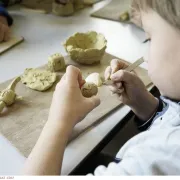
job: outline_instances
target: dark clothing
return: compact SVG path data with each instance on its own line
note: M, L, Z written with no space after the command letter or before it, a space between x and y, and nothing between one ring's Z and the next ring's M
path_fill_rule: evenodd
M10 5L20 2L22 0L0 0L0 16L2 16L6 17L8 24L10 27L13 23L13 20L11 16L9 14L6 9L7 6Z
M5 8L6 7L4 7L0 5L0 16L2 16L6 17L9 27L10 26L13 24L13 20L11 16L9 14Z

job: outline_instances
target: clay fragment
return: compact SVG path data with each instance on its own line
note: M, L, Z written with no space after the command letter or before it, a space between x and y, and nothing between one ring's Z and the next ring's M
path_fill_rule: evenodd
M69 55L70 55L71 59L81 64L91 65L95 63L99 63L101 60L104 54L106 49L107 41L104 36L102 34L92 31L89 32L85 33L77 33L72 36L69 38L67 40L64 45L65 48Z
M29 68L25 70L24 73L21 78L22 83L24 84L28 87L34 90L40 91L44 91L48 89L53 85L56 80L56 73L53 73L49 71L38 69Z
M65 62L64 58L61 54L57 53L53 55L48 58L48 68L51 72L55 72L59 71L64 70L66 66L65 67Z

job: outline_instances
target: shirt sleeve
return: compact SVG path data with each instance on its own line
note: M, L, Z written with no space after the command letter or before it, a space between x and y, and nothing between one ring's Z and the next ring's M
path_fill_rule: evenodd
M151 117L151 118L146 121L145 122L141 120L136 116L135 116L134 120L136 124L138 129L141 131L146 131L151 125L154 120L154 119L156 116L157 112L161 112L163 109L163 101L161 99L157 99L159 100L159 104L157 109Z
M10 27L13 23L13 20L11 16L9 14L5 8L5 6L4 8L1 4L0 7L0 15L6 17L8 24Z
M139 145L135 146L137 147L132 147L125 153L121 162L117 163L112 162L107 166L109 167L101 166L97 167L93 174L89 174L87 175L104 176L108 176L141 175L178 175L180 171L180 166L179 162L180 154L180 148L179 144L175 144L175 142L177 142L179 137L180 131L178 131L169 134L174 134L167 137L172 136L178 135L176 137L168 141L164 142L163 141L163 140L155 142L155 138L151 140L154 141L148 145L148 143L150 142Z

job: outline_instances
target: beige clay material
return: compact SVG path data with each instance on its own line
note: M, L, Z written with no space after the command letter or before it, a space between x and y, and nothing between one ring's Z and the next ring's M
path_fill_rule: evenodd
M83 9L84 8L84 4L83 0L74 0L74 6L75 10Z
M85 33L77 33L72 36L69 38L67 40L64 45L65 48L69 55L70 55L71 59L79 63L89 65L96 63L99 63L102 58L104 54L106 49L107 41L104 36L105 35L92 31Z
M95 0L83 0L83 3L86 5L93 5L94 1Z
M130 19L129 12L124 12L124 13L120 15L120 21L125 22L125 21L129 21Z
M2 112L4 108L13 104L18 97L17 96L15 92L15 88L17 84L20 80L20 77L17 77L17 78L13 80L11 84L4 90L0 92L0 113Z
M29 68L24 71L24 73L21 78L22 83L26 85L28 87L34 90L40 91L44 91L48 89L53 85L56 80L56 73L53 73L49 71L37 69Z
M73 14L74 12L74 7L73 3L69 2L66 4L65 5L54 2L53 1L52 10L53 14L57 15L58 16L69 16Z
M93 96L97 95L98 91L98 87L93 83L86 82L81 88L82 95L85 97L89 98Z
M98 87L102 86L103 83L101 77L99 73L94 73L90 74L86 79L86 82L91 83L93 83Z
M65 67L66 67L64 58L61 54L57 53L53 55L48 58L48 68L51 72L55 72L60 71L65 69Z
M6 104L2 101L0 101L0 114L6 106Z

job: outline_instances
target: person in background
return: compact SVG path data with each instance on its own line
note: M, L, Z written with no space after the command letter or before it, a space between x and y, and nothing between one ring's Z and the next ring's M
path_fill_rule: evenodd
M10 27L13 23L13 19L10 15L6 9L7 6L12 5L18 3L22 2L20 1L22 0L0 0L0 43L4 41L8 41L10 36ZM65 4L70 0L54 0L59 3Z
M7 6L10 5L14 4L18 2L20 2L20 0L0 0L0 42L7 41L9 40L10 34L10 27L13 23L13 21L12 17L11 17L6 9Z

